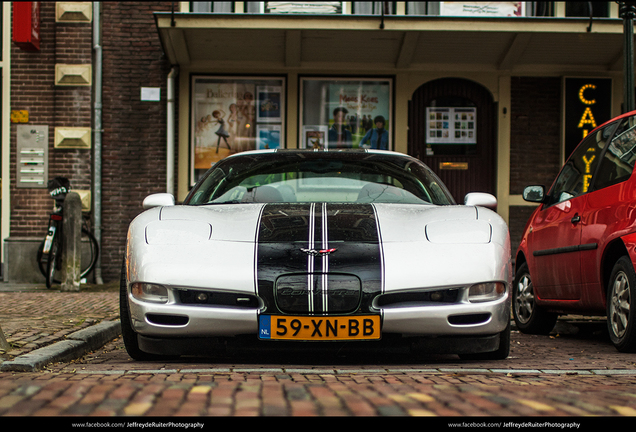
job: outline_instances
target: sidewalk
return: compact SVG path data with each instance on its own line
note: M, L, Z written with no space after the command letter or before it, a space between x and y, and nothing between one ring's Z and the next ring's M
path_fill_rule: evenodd
M43 285L12 284L0 282L0 326L9 345L9 350L0 350L0 371L34 371L44 369L48 363L72 360L100 347L120 335L118 293L119 283L102 285L83 284L79 292L62 292L58 289L49 290Z

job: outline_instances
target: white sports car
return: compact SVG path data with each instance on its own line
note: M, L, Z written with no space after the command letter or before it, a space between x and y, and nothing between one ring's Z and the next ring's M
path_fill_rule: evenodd
M274 344L283 351L293 341L396 343L427 352L459 354L463 358L505 359L510 351L510 292L512 272L510 243L507 225L491 208L497 206L494 196L482 193L467 194L464 205L457 205L441 181L421 161L395 152L364 150L335 151L271 150L239 153L216 163L194 187L182 205L176 205L171 194L154 194L144 200L145 211L132 221L128 233L120 292L122 333L130 357L140 360L207 352L228 339L251 339L256 344Z

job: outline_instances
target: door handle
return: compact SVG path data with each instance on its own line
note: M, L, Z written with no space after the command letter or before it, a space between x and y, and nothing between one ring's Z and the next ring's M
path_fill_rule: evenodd
M581 221L581 217L578 215L574 215L576 216L572 217L571 222L572 224L576 224L580 222Z

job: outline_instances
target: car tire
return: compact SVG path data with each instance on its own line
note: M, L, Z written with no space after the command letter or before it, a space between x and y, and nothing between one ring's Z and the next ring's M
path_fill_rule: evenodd
M555 326L558 315L554 313L547 312L536 304L533 284L527 263L523 263L519 268L516 273L513 285L512 299L513 305L513 315L517 328L524 333L546 335L550 333Z
M137 335L132 326L129 309L128 300L128 294L125 262L122 266L122 272L120 282L120 318L122 337L126 350L131 358L138 361L152 361L173 359L179 356L163 356L144 352L139 347Z
M507 358L510 352L510 348L511 330L510 322L509 320L506 329L499 334L499 346L497 350L490 352L479 353L469 354L460 354L459 357L464 360L502 360Z
M631 308L631 300L636 298L636 275L631 260L626 256L622 256L615 264L611 273L607 290L607 325L610 338L617 350L621 352L636 352L636 319L633 308Z

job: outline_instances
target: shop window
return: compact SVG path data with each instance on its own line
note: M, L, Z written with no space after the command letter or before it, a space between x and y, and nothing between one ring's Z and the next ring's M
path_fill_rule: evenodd
M587 18L591 16L596 17L601 17L605 18L609 17L609 2L565 2L565 17L583 17Z
M367 148L392 149L392 129L393 125L392 110L392 79L346 79L302 78L301 85L299 147L319 149L324 148Z
M380 15L384 13L386 15L395 14L395 2L359 2L355 1L357 2L352 2L352 13L362 15Z
M234 12L234 2L222 2L214 1L212 2L191 2L190 9L191 12L198 13L214 12L215 13L229 13Z
M539 2L534 2L526 3L526 16L547 17L555 17L554 2L541 1Z
M406 15L439 15L440 7L440 2L406 2Z
M191 140L192 180L195 181L216 162L231 154L248 150L284 148L285 100L285 78L251 77L228 77L192 76L191 114Z

